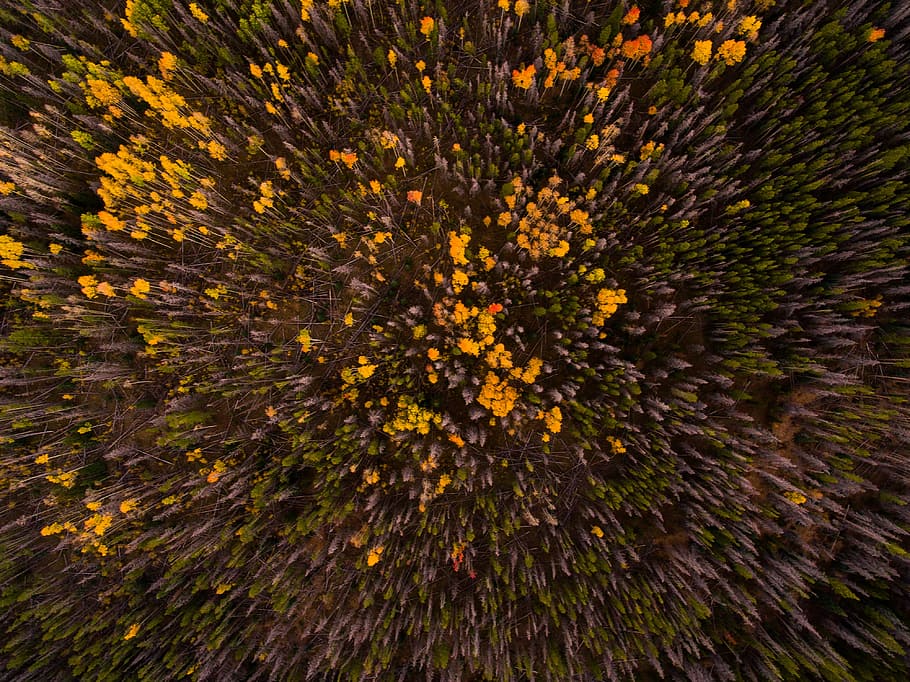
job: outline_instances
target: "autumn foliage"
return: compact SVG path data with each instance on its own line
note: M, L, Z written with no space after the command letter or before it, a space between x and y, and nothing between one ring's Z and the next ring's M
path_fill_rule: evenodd
M49 0L0 3L0 486L0 678L20 680L708 680L906 680L910 642L910 407L910 182L910 17L902 4L816 0L539 1Z

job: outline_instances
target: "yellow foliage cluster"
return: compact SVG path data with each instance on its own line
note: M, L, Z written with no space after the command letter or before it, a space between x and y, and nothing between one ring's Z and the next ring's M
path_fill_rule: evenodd
M576 66L570 69L566 61L559 60L556 52L551 48L547 48L544 52L544 64L548 71L547 75L544 81L544 88L548 88L553 87L557 78L566 81L572 81L578 79L581 74L581 68ZM565 51L567 55L574 57L574 45L566 46L563 47L569 47ZM574 59L569 60L574 63Z
M450 333L449 349L481 360L480 370L486 369L485 380L476 399L479 404L492 412L494 419L504 417L514 411L521 392L510 382L519 381L529 384L534 383L542 367L540 358L532 357L525 368L516 367L512 353L502 342L496 343L496 314L503 311L503 306L498 303L491 304L485 309L475 305L467 306L460 300L445 297L434 305L435 322ZM449 232L449 254L454 262L471 265L465 250L470 239L468 235ZM437 362L444 356L436 346L427 350L427 358L433 362ZM589 226L587 213L577 210L573 216L576 224ZM426 366L432 383L438 380L437 367L431 364ZM483 259L489 258L489 252L483 253L481 248L477 255ZM520 181L516 180L513 184L521 188Z
M202 469L200 473L204 473L206 476L206 481L211 484L216 483L227 469L227 463L219 459L213 463L211 470Z
M24 253L24 245L16 240L6 235L0 235L0 263L11 268L32 268L32 264L22 260L21 258Z
M477 398L477 402L492 412L495 417L505 417L512 411L519 396L518 391L510 385L507 379L500 379L494 372L490 371L486 375L481 391Z
M513 368L512 355L510 351L506 350L504 344L498 342L491 350L486 353L485 359L488 366L494 369L502 368L509 369Z
M128 514L136 509L138 505L138 501L134 499L130 498L125 500L120 503L119 508L120 512L124 514Z
M65 488L70 489L74 487L76 482L77 472L72 470L70 471L59 471L54 474L49 474L45 476L46 480L52 483L61 485Z
M107 152L96 158L95 163L102 172L107 174L100 177L101 187L97 192L107 207L112 207L119 200L129 196L137 197L142 196L137 187L153 182L156 178L155 165L149 161L141 158L134 153L133 149L121 145L119 151L115 154ZM143 140L137 140L141 145Z
M136 278L133 282L129 291L130 294L141 299L145 299L150 290L150 283L146 280L142 278Z
M514 13L520 18L524 16L530 9L530 3L526 0L516 0L514 4ZM511 7L511 0L498 0L497 5L499 8L505 12L509 11Z
M156 346L166 340L164 336L155 332L146 325L138 325L137 330L143 337L146 344L150 347ZM153 352L151 348L147 349L151 354Z
M353 402L359 394L359 390L355 386L371 378L379 365L371 364L366 356L360 356L358 359L358 365L353 367L345 367L339 373L343 383L342 398Z
M113 516L105 514L96 513L88 519L84 521L84 527L98 536L103 536L113 523Z
M758 17L751 15L743 18L740 22L737 28L737 33L745 36L751 41L757 40L759 30L760 30L762 23Z
M694 24L700 27L706 26L715 19L713 13L709 12L702 15L697 11L693 11L688 15L681 11L668 13L664 18L664 27L668 28L674 25L682 25L686 23Z
M367 557L367 562L366 562L369 567L376 565L379 561L384 549L382 546L378 546L371 549Z
M800 492L796 491L788 491L782 494L791 502L796 505L800 505L806 503L808 498Z
M63 523L55 522L46 526L41 529L40 534L45 537L59 534L65 531L73 533L77 532L76 526L71 522L65 522Z
M110 283L106 282L98 282L94 276L88 275L78 277L77 281L81 288L82 293L88 298L93 298L99 293L107 297L114 297L116 294L114 289Z
M358 155L354 152L348 150L340 151L332 149L329 153L330 160L335 161L340 161L351 170L358 160Z
M17 61L7 61L4 56L0 56L0 73L1 73L7 76L22 76L29 75L30 72L27 66Z
M190 225L178 225L178 218L193 210L201 211L208 208L208 200L202 190L215 186L211 178L198 178L192 165L181 159L173 159L161 153L156 163L145 157L149 140L140 136L134 136L129 146L121 146L116 154L106 152L95 159L96 165L105 174L100 177L101 188L97 191L106 208L97 214L98 223L109 231L119 231L131 226L130 236L138 241L148 237L156 221L151 217L157 215L164 219L158 221L175 241L183 241ZM225 148L213 139L202 145L214 159L226 156ZM86 225L83 231L91 239L91 225Z
M400 138L394 133L387 130L382 130L380 131L374 131L374 139L379 145L381 149L389 150L396 149L400 144ZM394 63L397 58L394 51L390 50L388 57L391 65L394 66Z
M451 279L454 292L458 294L469 284L470 280L468 273L460 269L454 269Z
M172 77L173 73L177 66L177 58L173 53L167 52L163 52L158 61L159 72L161 73L162 78L166 81Z
M562 181L558 178L551 178L549 185L537 191L536 196L524 206L524 214L518 219L518 233L515 240L518 246L528 251L535 260L545 256L562 257L568 253L569 247L570 226L574 223L581 234L587 234L593 230L587 213L577 208L575 202L560 194L554 187ZM528 194L527 190L520 188L518 194Z
M873 299L864 299L858 303L856 308L851 314L855 317L861 317L859 316L870 318L875 316L882 305L882 299L880 295Z
M639 151L639 158L643 161L652 158L660 157L665 147L663 143L659 144L652 140L644 144Z
M519 88L526 90L530 88L534 81L534 77L536 73L536 67L532 64L520 70L516 69L512 71L512 80L514 85Z
M542 359L535 357L531 358L525 368L512 366L512 357L510 352L505 350L502 344L498 344L486 357L487 364L492 368L509 368L508 378L500 378L494 371L488 371L480 393L477 398L477 402L492 412L495 417L505 417L515 408L520 392L510 383L509 379L517 380L527 384L533 384L536 380L542 367Z
M87 103L92 107L105 106L110 106L118 104L122 98L121 92L107 81L95 78L88 78L85 83L85 87L86 91L85 95Z
M162 80L152 76L147 76L145 82L133 76L127 76L122 79L123 84L134 95L146 102L150 108L145 114L152 116L159 115L164 126L169 128L188 129L196 131L206 136L210 135L210 120L200 112L188 107L185 99Z
M108 505L108 512L102 511L103 503L98 500L87 499L84 504L89 514L82 519L82 530L71 520L53 522L41 528L40 534L46 537L68 533L76 544L80 546L83 553L94 550L101 556L108 556L110 549L102 540L114 524L115 518L114 508L119 509L120 514L128 515L137 510L140 502L135 498L122 499L119 504ZM69 488L73 487L76 472L68 472L57 476L47 476L48 480L52 478L59 479L51 482L60 482ZM47 454L37 457L35 463L47 463Z
M465 251L467 246L470 241L470 235L457 233L451 230L448 235L449 241L449 253L455 265L467 265L469 262L465 255Z
M543 420L548 430L552 433L559 433L562 428L562 414L560 409L557 405L546 411L542 411L538 413L538 418Z
M738 40L726 40L718 47L717 54L717 58L723 60L727 66L731 66L741 61L745 55L746 46L744 41Z
M192 2L187 6L194 18L195 18L202 23L206 23L210 17L194 2Z
M603 325L607 318L611 317L616 311L619 305L627 303L626 291L622 289L615 290L608 288L604 288L598 291L596 303L597 307L592 316L592 322L598 326Z
M364 486L374 485L380 481L380 475L378 470L374 468L369 468L364 470L362 474Z
M443 419L440 414L419 406L411 396L400 396L397 403L397 411L392 420L384 425L383 430L388 434L393 436L405 432L415 432L422 435L428 434L432 425L440 427Z
M253 207L256 212L260 214L264 214L265 210L273 207L274 203L275 192L271 181L265 181L260 184L260 197L253 202Z
M446 298L440 303L434 304L434 315L438 324L451 330L459 332L459 340L455 343L462 351L471 355L478 356L482 350L493 343L496 330L495 318L489 310L482 310L476 306L467 307L460 301L455 302L450 311L447 306L451 305L451 299Z

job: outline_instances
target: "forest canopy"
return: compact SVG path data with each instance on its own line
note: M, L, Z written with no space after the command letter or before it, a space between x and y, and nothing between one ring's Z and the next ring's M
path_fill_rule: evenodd
M910 3L861 0L206 0L0 0L0 670L9 680L910 680L910 407Z

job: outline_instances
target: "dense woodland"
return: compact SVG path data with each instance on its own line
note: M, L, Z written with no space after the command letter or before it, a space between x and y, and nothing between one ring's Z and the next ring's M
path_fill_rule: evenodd
M0 680L499 680L910 680L910 183L910 2L860 0L598 0L0 0Z

